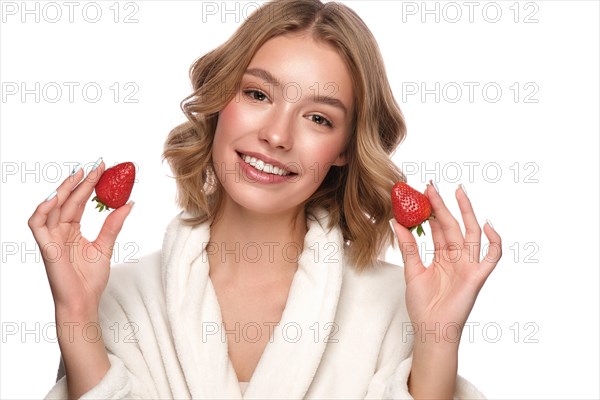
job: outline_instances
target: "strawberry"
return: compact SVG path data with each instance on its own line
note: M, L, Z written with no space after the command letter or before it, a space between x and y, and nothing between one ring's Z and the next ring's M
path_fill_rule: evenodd
M423 194L414 189L404 182L397 182L391 191L392 205L394 216L398 223L412 231L416 227L418 236L425 233L421 224L432 216L432 208L428 198Z
M105 170L95 187L96 196L91 200L99 202L96 206L100 212L112 208L116 209L126 204L131 194L135 178L135 165L131 162L125 162L116 165Z

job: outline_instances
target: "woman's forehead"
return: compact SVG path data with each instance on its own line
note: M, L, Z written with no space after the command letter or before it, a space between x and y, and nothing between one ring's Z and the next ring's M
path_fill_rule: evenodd
M317 96L337 97L349 110L352 106L353 94L353 87L351 75L343 59L332 45L322 41L317 41L309 35L282 35L271 39L261 46L249 64L248 70L261 74L265 81L291 91L299 88Z

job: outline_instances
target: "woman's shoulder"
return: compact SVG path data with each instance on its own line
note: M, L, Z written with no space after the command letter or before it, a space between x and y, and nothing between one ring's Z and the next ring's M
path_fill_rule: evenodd
M352 264L347 264L347 268L345 268L343 290L356 299L360 299L367 303L378 303L392 308L399 306L404 305L405 284L404 271L403 267L381 260L377 260L374 264L369 266L360 272Z
M126 259L120 263L111 266L109 281L103 295L104 300L112 299L120 303L136 300L150 295L158 297L162 290L161 267L161 251L157 250L151 253L135 258Z
M387 286L392 285L405 287L404 274L404 268L381 259L379 259L372 264L367 266L361 270L358 270L348 259L346 262L345 275L350 279L358 281L356 282L368 283Z

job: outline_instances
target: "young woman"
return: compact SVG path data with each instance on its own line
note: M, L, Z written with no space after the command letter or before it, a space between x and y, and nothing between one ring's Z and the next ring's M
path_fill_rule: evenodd
M465 235L433 186L426 189L436 217L430 224L437 257L427 269L422 263L412 233L392 220L391 224L403 254L404 269L376 259L393 237L387 224L392 215L390 193L393 184L404 177L388 157L405 136L404 120L391 91L376 42L360 18L346 6L314 0L281 1L268 3L252 15L226 43L196 61L190 70L195 92L182 103L188 122L171 131L163 153L177 179L179 204L184 211L168 226L162 249L135 264L110 267L111 248L134 203L112 211L94 243L81 237L80 222L84 209L105 167L101 159L87 177L77 170L33 213L28 223L41 249L51 242L64 245L64 258L43 256L56 307L56 320L65 374L50 391L49 398L329 398L483 398L481 393L456 373L460 334L479 291L500 258L500 237L488 223L483 228L493 251L480 260L481 229L464 190L455 192L465 227ZM116 325L133 329L133 336L90 341L90 328L108 332ZM96 248L102 256L91 260L82 249Z

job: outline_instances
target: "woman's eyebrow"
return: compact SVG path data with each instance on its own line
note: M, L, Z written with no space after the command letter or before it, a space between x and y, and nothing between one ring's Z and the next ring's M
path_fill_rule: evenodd
M281 82L276 78L269 72L263 69L257 68L246 69L245 73L254 76L258 78L260 78L269 83L277 85L281 85Z
M260 68L250 68L245 71L245 74L251 75L261 79L268 83L281 86L281 82L274 76L270 72ZM337 98L325 95L318 95L314 97L314 102L329 105L341 109L346 116L348 114L348 110L341 100Z
M336 107L342 110L346 116L348 113L348 111L345 105L338 99L334 97L321 95L319 95L314 97L315 102L324 104Z

